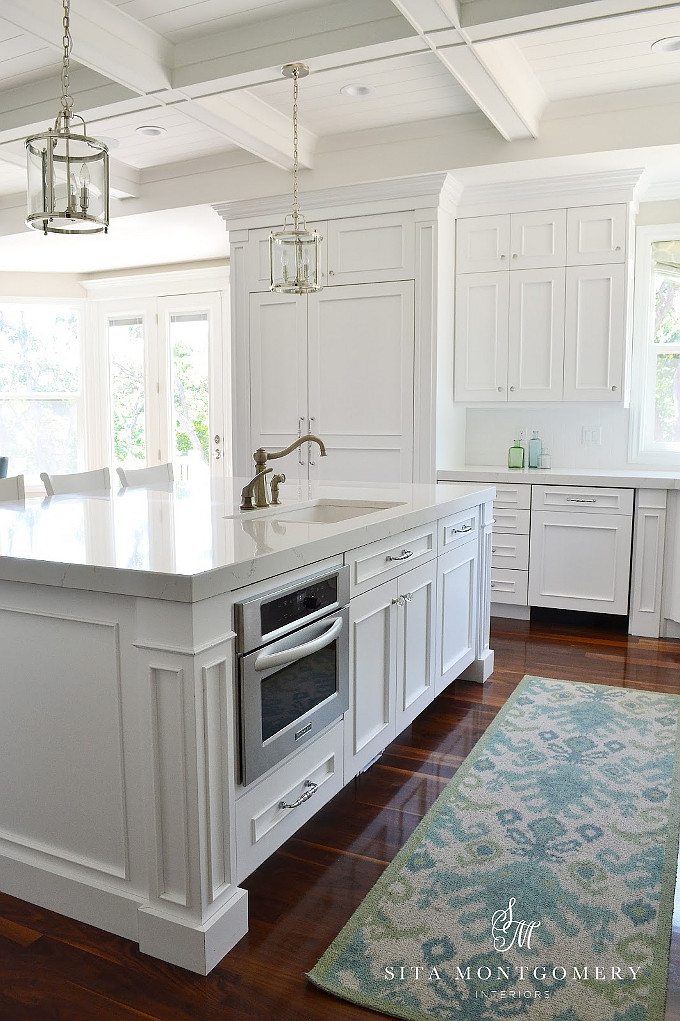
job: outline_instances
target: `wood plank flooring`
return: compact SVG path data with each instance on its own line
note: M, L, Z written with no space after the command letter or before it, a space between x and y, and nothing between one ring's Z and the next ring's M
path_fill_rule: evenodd
M561 620L549 622L493 621L492 644L496 654L495 674L484 686L459 681L435 701L368 772L349 785L243 884L249 891L250 932L206 979L139 953L134 943L0 894L0 1021L260 1021L370 1021L378 1015L340 1001L311 986L304 978L421 819L525 673L680 693L680 641L658 641L628 636L607 623L590 627ZM680 902L674 922L666 1021L680 1021Z

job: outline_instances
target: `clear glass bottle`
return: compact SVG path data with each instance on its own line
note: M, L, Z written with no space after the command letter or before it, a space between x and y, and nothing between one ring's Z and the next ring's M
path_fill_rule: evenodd
M540 469L551 469L551 457L549 452L545 447L542 451L540 461Z
M524 469L525 455L524 448L519 443L517 439L515 439L508 452L508 469Z
M540 466L542 447L542 442L538 435L538 431L534 430L528 445L528 468L539 468Z

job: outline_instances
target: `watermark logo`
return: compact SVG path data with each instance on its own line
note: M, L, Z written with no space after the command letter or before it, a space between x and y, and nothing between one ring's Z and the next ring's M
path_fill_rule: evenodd
M534 921L516 920L513 915L513 909L516 903L515 898L510 898L506 909L502 909L495 912L492 917L491 930L493 938L494 949L502 954L510 950L513 946L531 948L531 939L534 932L541 925L540 921Z

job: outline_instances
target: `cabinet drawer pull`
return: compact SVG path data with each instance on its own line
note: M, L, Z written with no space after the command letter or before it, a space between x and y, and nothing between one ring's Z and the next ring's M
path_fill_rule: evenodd
M299 806L311 798L318 788L318 785L311 780L307 779L304 784L305 789L303 792L294 803L288 803L282 800L279 804L279 809L293 809Z
M386 561L392 561L397 562L406 560L413 556L413 551L404 549L398 556L386 555Z
M453 530L454 534L466 533L467 532L472 531L473 527L472 525L467 525L459 528L454 528Z
M584 504L595 504L598 500L595 498L582 498L566 497L566 502L572 502Z
M496 553L496 547L493 547L492 545L491 551L492 553Z

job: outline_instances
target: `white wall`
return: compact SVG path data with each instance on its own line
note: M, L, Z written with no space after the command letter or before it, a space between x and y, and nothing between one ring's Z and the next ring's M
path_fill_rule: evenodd
M80 300L85 298L86 294L79 281L79 277L75 274L51 273L0 272L0 295L5 297L70 298Z
M506 466L508 449L523 428L527 439L537 429L544 446L550 450L553 468L584 467L623 467L627 464L629 411L619 406L580 404L562 404L550 406L526 406L467 408L466 423L465 464ZM590 430L601 429L601 443L597 445L585 445L582 441L583 428Z

